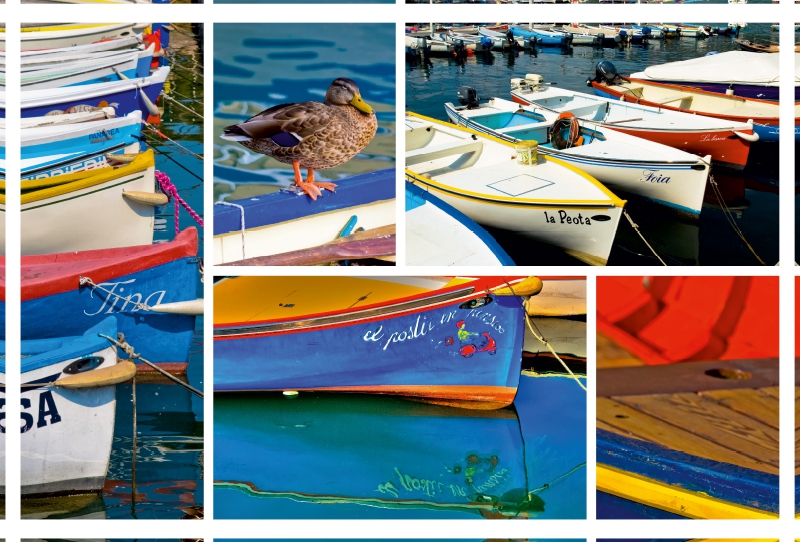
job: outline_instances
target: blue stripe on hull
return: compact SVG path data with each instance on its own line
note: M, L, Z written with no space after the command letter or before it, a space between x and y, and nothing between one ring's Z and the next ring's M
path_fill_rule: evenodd
M45 116L52 111L65 111L72 107L80 105L89 105L95 107L101 107L100 101L105 101L108 105L116 103L115 110L117 116L124 116L134 111L142 111L144 116L147 117L147 108L144 101L140 95L142 91L137 88L90 98L80 99L36 107L23 107L22 112L22 118ZM150 84L143 90L154 104L163 88L163 84Z
M597 464L604 464L694 492L699 492L729 502L771 512L778 513L778 476L738 466L697 457L658 445L628 438L598 428L597 433Z
M608 494L598 490L596 493L596 499L597 519L689 519L687 518L639 503ZM672 542L666 539L659 539L658 542ZM634 540L629 539L625 539L625 542L634 542ZM603 539L603 542L610 542L610 539ZM676 540L673 542L681 542L681 540Z
M475 309L461 309L458 303L374 322L294 333L214 341L215 375L215 391L306 389L326 387L369 386L494 386L517 388L519 380L524 324L519 299L496 296L491 304ZM484 333L496 343L495 353L485 349L489 340ZM464 320L463 341L459 339L457 322Z
M135 312L130 302L126 305L124 299L115 301L102 292L94 291L87 287L78 288L78 278L76 275L74 290L40 298L22 301L21 326L22 339L39 339L81 335L88 329L110 315L116 316L118 329L141 356L153 362L185 362L188 358L195 322L195 316ZM121 295L125 298L132 295L132 300L145 302L149 305L196 299L197 265L187 257L136 273L109 280L103 287Z

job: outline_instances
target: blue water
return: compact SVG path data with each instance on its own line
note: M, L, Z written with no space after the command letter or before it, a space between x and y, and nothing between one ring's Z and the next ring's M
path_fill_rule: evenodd
M133 430L132 425L133 415L130 384L118 386L115 431L105 486L101 495L23 501L23 517L64 517L138 519L174 519L184 516L182 509L203 504L203 401L178 385L164 383L163 379L152 384L140 376L137 380L137 448L135 481L132 466ZM199 215L203 215L203 162L172 143L147 136L148 143L156 149L156 169L167 174L185 200ZM202 53L194 40L174 32L171 36L172 72L168 80L175 99L201 114L203 97ZM158 130L190 151L203 156L203 124L200 118L169 102L159 102L164 109ZM196 324L187 373L188 383L203 391L203 318L199 317ZM155 242L166 242L175 238L174 207L171 203L157 211ZM185 210L180 209L180 230L193 226L198 227L200 254L202 259L203 231ZM198 275L197 286L198 297L203 297L203 288ZM134 481L136 485L136 499L130 498ZM190 25L180 25L186 32L191 32Z
M336 518L403 519L473 519L501 517L526 517L542 519L577 519L586 518L586 392L568 378L539 378L522 376L514 407L498 411L475 411L429 405L391 397L302 393L294 399L277 394L219 395L215 398L215 519L281 518L286 519ZM409 485L409 497L395 501L380 489L399 472L448 484L460 470L451 466L465 456L478 453L476 444L494 449L498 468L510 469L520 486L498 497L505 507L502 511L481 512L466 506L429 506L429 500ZM513 504L529 491L541 498L543 510L521 511ZM237 489L247 483L253 491ZM320 504L334 497L337 503ZM226 482L238 482L236 488Z
M610 60L622 76L637 72L651 65L699 57L713 51L739 50L731 37L714 36L703 40L685 38L665 40L652 40L648 45L607 48L576 46L566 50L556 47L540 47L534 52L504 53L500 52L478 53L463 59L435 56L423 61L408 59L406 63L406 110L447 121L443 103L456 101L456 89L464 85L474 87L481 98L498 96L509 100L509 79L531 73L541 74L545 80L574 91L592 93L585 80L594 76L596 64L602 60ZM751 252L730 226L719 201L708 189L700 219L696 221L683 220L661 207L620 192L619 196L628 200L626 208L649 242L669 265L760 265ZM745 171L733 172L715 167L712 172L720 187L725 203L734 213L736 223L756 252L769 266L778 262L778 145L761 143L753 145ZM503 231L489 231L518 265L583 265L576 260L555 249ZM612 265L661 265L623 217L607 264ZM778 41L769 24L750 24L740 32L740 38L760 42ZM724 26L728 23L706 23L715 26Z
M376 136L365 149L350 161L333 169L318 171L315 175L317 179L337 180L352 175L395 166L395 91L396 83L395 24L257 24L216 24L214 30L214 125L215 201L238 199L273 192L294 182L291 166L248 150L237 143L219 139L224 127L241 122L268 108L279 104L323 100L330 83L338 77L346 77L356 81L364 100L375 109L379 125Z

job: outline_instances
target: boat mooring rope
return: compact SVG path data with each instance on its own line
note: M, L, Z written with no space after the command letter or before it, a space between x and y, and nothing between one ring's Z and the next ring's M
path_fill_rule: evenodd
M175 225L176 235L180 233L179 222L179 204L185 208L186 210L203 229L204 227L204 221L183 199L179 194L177 188L170 180L169 176L162 172L156 171L155 174L155 178L158 182L163 192L173 198L175 211L174 213L175 219Z
M659 256L653 248L648 242L640 231L638 226L632 219L625 209L623 209L623 213L636 233L637 233L642 240L655 256L659 260L663 266L667 266L663 259Z
M204 116L198 113L197 112L168 95L162 92L161 97L162 97L171 102L176 104L191 113L200 118L204 120Z
M227 206L238 208L240 212L241 222L241 231L242 253L242 259L246 259L245 252L245 212L243 206L236 204L228 202L223 201L219 201L214 203L216 204Z
M137 413L136 390L136 378L134 374L132 381L132 407L133 415L132 422L133 432L131 468L131 510L134 514L132 515L135 519L136 487L136 465L137 443Z
M174 163L182 169L202 182L204 179L173 158L170 154L161 151L156 147L150 144L150 148L155 152L164 157L168 159ZM148 143L143 135L135 139L137 139L146 145Z
M580 469L586 466L586 462L584 462L574 467L569 471L557 477L549 483L544 485L539 488L534 489L528 492L529 500L532 495L537 495L543 491L549 489L560 480L569 476Z
M178 147L184 152L197 158L203 161L204 157L188 149L176 141L175 141L164 134L155 126L145 121L140 121L149 128L155 133L162 138L172 143Z
M758 255L746 239L742 231L735 222L732 211L728 208L716 182L712 174L709 177L709 182L715 195L721 206L725 217L735 232L745 244L761 265L767 265Z
M98 334L98 336L108 340L128 354L130 362L136 359L141 361L157 371L164 376L178 384L199 397L204 398L203 393L164 370L159 367L155 364L135 353L134 348L125 341L124 333L118 333L118 339L114 339L104 334Z
M570 369L564 361L560 357L541 333L534 330L535 325L532 322L524 303L520 300L524 314L526 323L529 329L536 339L546 346L552 354L561 364L564 368L584 391L588 391L587 389L575 374ZM514 293L514 289L509 282L504 280L507 287ZM520 296L515 296L519 299L520 299Z

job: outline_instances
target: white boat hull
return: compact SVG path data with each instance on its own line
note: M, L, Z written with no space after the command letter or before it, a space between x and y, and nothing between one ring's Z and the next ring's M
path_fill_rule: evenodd
M92 492L101 490L107 473L113 438L115 417L115 385L98 388L77 390L49 387L22 390L21 479L22 495L79 491ZM64 368L76 359L71 359L24 373L22 379L23 383L44 379L56 378ZM110 347L95 354L104 358L109 366L116 364L116 352Z
M22 254L44 254L153 244L154 207L131 201L123 196L123 191L154 192L154 166L144 171L116 178L105 183L43 200L23 204L21 208L21 244Z
M101 41L134 36L133 27L135 23L123 23L70 30L26 32L22 32L21 50L25 51L62 48L87 45Z

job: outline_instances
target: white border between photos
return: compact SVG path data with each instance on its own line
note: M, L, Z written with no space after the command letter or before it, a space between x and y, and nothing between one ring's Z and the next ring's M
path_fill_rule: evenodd
M20 501L18 493L7 494L5 520L0 521L0 537L15 542L22 538L139 538L339 538L584 538L591 541L597 538L780 538L787 542L800 535L800 522L794 521L794 395L791 391L794 378L794 275L794 213L794 147L791 129L781 135L780 259L785 265L776 268L748 267L647 268L530 267L507 269L508 274L554 274L588 276L588 330L595 330L594 276L655 274L660 275L779 275L781 288L781 381L784 385L781 403L781 519L772 521L595 521L594 462L595 376L593 331L588 336L589 368L587 426L587 520L503 521L436 520L317 520L313 521L259 520L213 520L213 444L212 297L211 234L205 237L206 270L205 367L205 406L204 499L207 512L205 521L98 520L19 520ZM782 23L781 49L792 51L795 34L789 30L800 17L800 7L784 0L780 5L419 5L316 5L311 9L301 5L136 5L126 6L74 5L18 5L19 0L6 0L10 3L0 6L0 21L6 21L7 63L7 170L19 171L19 127L19 22L57 22L158 21L201 22L205 23L205 165L205 214L207 227L210 232L213 212L213 129L213 22L311 23L315 22L372 23L395 23L397 28L397 176L398 194L403 195L402 159L403 153L402 129L405 104L405 67L402 30L407 21L473 22L518 20L595 22L604 21L736 21ZM9 198L7 207L6 314L19 314L19 202ZM7 420L19 419L19 319L7 318ZM452 268L404 268L401 251L397 268L335 268L336 273L351 275L441 275L455 272ZM219 268L219 274L308 275L328 274L332 268L228 268ZM7 487L19 487L19 453L19 434L12 431L6 434ZM781 90L781 125L793 126L793 86L785 84ZM398 247L404 246L404 197L397 197ZM794 80L792 55L781 55L781 79L786 82ZM480 268L457 268L459 275L501 274Z

